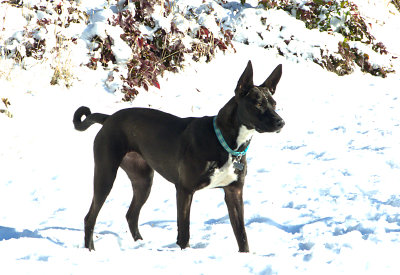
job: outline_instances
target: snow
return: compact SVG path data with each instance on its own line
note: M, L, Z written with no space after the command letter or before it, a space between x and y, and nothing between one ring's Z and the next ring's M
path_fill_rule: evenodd
M112 69L91 70L84 66L89 59L88 36L106 31L118 42L119 30L104 26L104 21L112 15L106 8L107 2L81 1L88 11L101 10L91 15L88 29L83 22L74 24L70 37L79 37L76 44L71 43L61 63L68 63L73 76L72 86L50 85L54 53L46 52L43 61L35 65L32 59L24 60L26 68L14 65L0 56L0 98L8 98L11 104L8 109L13 119L0 112L0 272L18 274L107 274L121 269L123 273L204 274L369 274L398 274L400 246L400 129L399 105L400 69L398 58L392 60L396 72L383 79L356 71L351 75L340 77L323 69L310 61L315 44L329 48L329 43L336 44L335 36L305 29L304 25L281 11L260 11L236 7L225 23L237 27L235 47L237 52L221 53L210 63L187 62L184 70L177 74L166 73L159 81L162 89L150 88L148 92L142 91L132 103L121 102L120 80L106 81ZM274 97L279 113L287 123L279 134L255 134L248 150L248 172L244 191L246 228L251 252L247 254L237 253L237 244L230 224L222 190L216 189L201 190L195 194L191 214L191 248L180 250L176 244L176 210L174 186L156 174L150 198L142 209L139 222L143 241L133 242L125 218L132 194L130 182L123 172L119 173L112 191L100 213L95 228L95 252L90 252L83 248L83 219L91 203L93 168L92 145L100 126L94 125L83 133L73 129L72 115L80 105L89 106L93 112L112 113L120 109L134 106L151 107L182 116L214 115L233 95L236 84L249 59L253 61L254 83L261 84L278 64L283 64L283 74ZM398 56L399 40L393 35L400 25L400 15L391 5L384 9L384 1L355 1L371 22L375 37L381 37L391 56ZM19 9L0 3L0 54L4 45L10 50L21 45L26 19ZM302 52L306 57L283 58L273 49L263 49L264 43L282 43L280 36L289 36L296 34L286 51ZM264 13L271 21L271 32L263 34L262 41L256 33L246 30L246 26L257 28L262 24L252 17L258 12ZM121 65L130 54L122 40L114 45L122 50L118 55ZM48 48L55 45L54 30L48 27L48 32L40 33L49 40ZM196 24L180 17L183 29ZM240 44L241 38L250 40L249 45ZM10 44L3 44L10 36L15 38ZM203 24L212 24L205 14ZM42 1L29 1L32 6ZM184 9L184 1L178 4Z

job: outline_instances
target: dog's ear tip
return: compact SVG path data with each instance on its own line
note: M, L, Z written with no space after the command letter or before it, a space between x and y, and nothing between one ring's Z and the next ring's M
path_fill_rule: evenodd
M251 60L249 60L245 69L245 73L250 74L251 76L252 79L253 69Z
M282 73L282 64L278 64L280 65L277 65L274 71L281 73Z

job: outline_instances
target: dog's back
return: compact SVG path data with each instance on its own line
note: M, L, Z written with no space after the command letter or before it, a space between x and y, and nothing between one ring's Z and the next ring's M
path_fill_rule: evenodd
M102 128L96 137L95 147L97 143L105 144L99 140L109 139L120 142L118 147L125 152L137 152L147 161L149 165L168 180L174 182L177 180L178 174L176 163L170 163L166 160L177 157L180 152L177 148L181 148L182 144L183 134L192 121L199 118L181 118L158 110L145 108L132 108L119 111L109 117L104 123Z

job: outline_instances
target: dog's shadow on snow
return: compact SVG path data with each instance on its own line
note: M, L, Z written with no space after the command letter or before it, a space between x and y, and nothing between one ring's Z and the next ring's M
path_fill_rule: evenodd
M14 239L25 238L23 237L32 238L44 238L39 234L37 230L33 231L28 230L26 229L22 231L18 231L14 228L0 226L0 241Z
M151 227L155 227L163 229L167 228L172 226L173 223L177 223L176 222L175 220L156 220L152 221L149 221L141 224L141 226L147 225Z
M64 246L64 243L59 240L44 236L40 232L53 229L63 230L74 231L83 231L80 229L60 227L48 227L32 231L27 229L20 231L14 228L8 227L0 226L0 241L13 239L28 238L46 239L52 242L57 245ZM259 216L248 219L246 223L246 227L254 223L262 223L266 224L271 225L288 233L293 233L291 234L299 233L304 226L315 223L327 221L332 219L332 217L320 218L303 224L293 225L286 225L280 224L269 218L260 216ZM170 227L172 223L177 222L172 220L162 220L158 221L152 221L141 224L144 225L149 225L153 227L163 228L164 229ZM230 223L228 214L227 215L217 219L209 219L203 223L207 225L228 224ZM203 248L207 247L207 243L201 242L190 246L195 249ZM102 235L110 234L114 235L119 238L118 234L108 231L104 231L96 233ZM176 249L177 245L174 243L163 246L163 248Z
M288 233L293 233L291 234L299 233L304 226L315 223L327 221L332 219L332 217L321 218L319 219L313 220L303 224L293 225L284 225L280 224L269 218L265 217L258 216L250 219L246 222L246 226L248 226L254 223L262 223L270 225L282 230ZM211 219L205 222L205 224L209 225L218 224L229 224L229 216L227 215L218 219Z
M17 229L9 227L0 226L0 241L14 239L27 238L46 239L50 241L55 244L62 246L64 245L64 243L58 240L48 237L43 236L40 232L52 229L64 230L73 231L81 231L83 230L73 228L59 227L47 227L42 229L38 229L33 231L26 229L19 231Z
M253 223L263 223L271 225L276 227L288 233L294 234L299 233L303 227L310 224L314 224L314 223L327 221L332 220L332 217L318 218L320 219L313 220L306 223L295 225L283 225L276 222L269 218L263 217L254 217L249 220L246 224L246 226L247 226Z

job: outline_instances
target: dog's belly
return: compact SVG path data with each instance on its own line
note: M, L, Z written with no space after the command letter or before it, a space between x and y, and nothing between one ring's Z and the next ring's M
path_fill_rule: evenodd
M235 169L233 166L232 156L229 156L227 162L220 168L215 169L213 173L212 173L210 177L210 181L209 185L204 188L210 188L223 187L227 186L233 182L237 180L238 175L235 173Z

